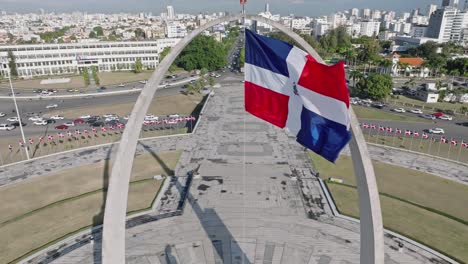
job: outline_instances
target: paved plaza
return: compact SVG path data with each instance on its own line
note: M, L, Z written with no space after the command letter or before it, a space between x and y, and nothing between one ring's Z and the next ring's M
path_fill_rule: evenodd
M300 264L359 263L359 226L349 220L333 218L303 148L284 132L248 114L243 111L243 89L239 85L220 88L210 100L201 118L201 122L194 135L150 141L140 145L138 151L160 152L178 149L183 151L180 161L176 168L176 174L165 191L158 207L150 215L166 214L180 210L180 197L187 197L183 213L171 217L128 225L126 244L127 263L144 264L219 264L223 263ZM90 242L81 244L41 263L67 264L74 263L100 263L100 235L98 231ZM400 249L397 241L386 235L386 263L444 263L437 258L409 244ZM78 157L74 154L68 154L58 166L65 168L93 162L111 156L112 149L97 149L93 154ZM23 178L3 178L3 183L21 180ZM41 169L38 175L28 171L28 177L38 176L45 171ZM42 161L37 167L46 166L47 161ZM38 258L30 263L40 263ZM9 168L10 172L15 172L14 168Z

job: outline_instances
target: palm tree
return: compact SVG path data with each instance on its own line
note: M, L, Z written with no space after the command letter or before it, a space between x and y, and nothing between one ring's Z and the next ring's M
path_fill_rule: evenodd
M353 81L353 86L355 86L358 81L364 77L363 73L359 71L355 70L354 70L350 72L350 77Z

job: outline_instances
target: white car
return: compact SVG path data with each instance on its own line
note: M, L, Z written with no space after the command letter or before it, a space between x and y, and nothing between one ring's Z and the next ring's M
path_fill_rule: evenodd
M1 130L6 131L10 131L16 128L15 127L15 126L10 125L6 124L0 124L0 132Z
M47 124L49 123L45 120L39 120L32 123L35 125L42 126L48 125Z
M18 117L11 117L6 119L8 120L6 121L13 122L18 122L19 121Z
M139 83L144 84L148 83L147 82L147 80L143 80L145 81L139 81Z
M64 125L67 126L72 127L70 126L75 126L75 123L72 121L67 121L69 122L65 122Z
M452 116L444 115L443 115L439 117L439 119L446 120L451 120L454 118Z
M177 124L178 122L174 119L169 120L167 123L170 124Z
M429 133L436 134L445 134L445 133L444 129L440 128L431 128L430 130L429 128Z
M0 112L0 117L2 117L6 116L6 114L2 112Z
M122 83L117 86L119 87L125 87L125 84Z
M410 112L416 114L423 114L423 112L419 109L411 109Z
M167 118L178 118L181 116L177 114L171 114L167 116L169 117Z
M424 115L420 115L418 116L426 119L436 120L435 119L437 118L433 115L429 114L422 114Z
M402 113L406 112L406 110L402 108L397 108L392 110L395 112Z
M103 117L105 118L118 116L115 114L104 114Z
M125 120L129 120L130 116L131 115L127 115L122 118Z
M82 119L87 119L91 118L91 115L83 115L78 118Z
M363 99L365 100L361 100L361 102L369 104L372 104L374 102L370 99Z
M46 109L51 109L56 108L59 106L56 104L50 104L46 106Z
M158 116L150 115L146 115L144 120L147 121L153 121L157 120L155 121L159 120L159 117Z
M42 119L42 117L37 116L33 116L29 118L28 119L28 120L33 121L41 121Z
M51 115L50 119L57 120L63 120L64 118L64 116L56 115L52 116Z
M105 120L105 122L107 122L115 120L119 120L119 117L115 116L109 116L111 117L107 117Z

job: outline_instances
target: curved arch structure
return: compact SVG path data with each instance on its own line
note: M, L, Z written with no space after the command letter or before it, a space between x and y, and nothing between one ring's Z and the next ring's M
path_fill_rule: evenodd
M164 59L152 75L139 96L132 111L124 133L123 133L111 174L106 200L102 244L102 260L104 264L125 264L125 225L129 183L138 139L144 118L161 81L170 66L186 46L190 43L192 39L207 29L221 23L239 20L245 18L272 25L292 38L318 61L324 62L314 49L298 35L288 28L277 22L255 15L239 14L224 17L207 23L193 31L178 43ZM350 146L358 187L359 194L361 250L360 263L374 263L379 264L384 262L383 227L377 186L373 168L359 124L353 110L350 108L351 122L351 128L353 136Z

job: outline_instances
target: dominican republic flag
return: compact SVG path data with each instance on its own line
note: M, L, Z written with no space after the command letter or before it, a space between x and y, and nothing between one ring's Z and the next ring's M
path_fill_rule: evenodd
M336 160L342 150L351 139L349 109L349 93L347 88L343 61L331 67L317 62L307 53L285 42L256 34L246 29L245 74L245 107L247 112L280 128L287 128L291 134L295 135L299 143L332 162Z
M371 129L376 129L376 125L372 124L370 126Z
M385 127L381 126L379 126L379 131L384 131L387 129Z
M395 131L395 133L400 134L402 134L402 130L397 128Z
M419 137L419 132L413 132L413 136L415 137Z
M423 133L422 136L423 139L427 139L428 137L429 136L425 133Z
M468 147L468 143L467 143L462 140L461 145L461 147Z
M388 132L392 133L393 132L393 128L389 127L387 127L386 130L386 132Z
M405 131L405 135L411 135L411 131L407 130Z
M446 143L449 141L444 137L443 136L440 140L441 142Z
M456 146L457 145L457 141L456 141L452 139L451 140L450 144L451 142L451 144Z

